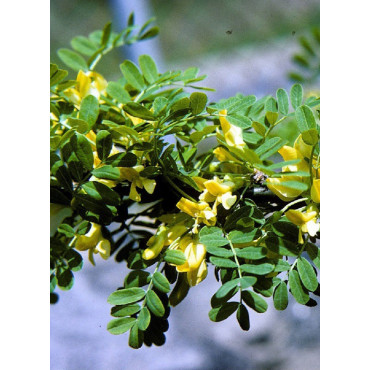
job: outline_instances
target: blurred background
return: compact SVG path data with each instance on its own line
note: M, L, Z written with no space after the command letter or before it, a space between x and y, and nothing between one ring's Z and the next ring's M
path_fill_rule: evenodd
M112 20L114 30L119 31L125 27L127 18L131 11L135 11L135 23L139 26L153 16L160 29L159 37L115 50L106 56L97 68L109 81L120 78L119 64L125 59L136 61L139 54L149 54L154 58L161 72L171 69L185 69L192 66L200 67L200 73L209 76L200 84L217 89L215 93L209 93L210 100L216 101L240 93L261 96L275 93L278 87L289 89L293 82L287 74L298 69L292 58L301 48L298 42L299 37L308 35L312 27L319 26L319 0L204 0L200 1L192 0L51 0L50 39L51 61L64 68L56 53L59 48L70 47L69 41L76 35L87 35ZM259 314L250 310L251 328L249 332L242 332L233 316L221 323L213 323L208 318L210 297L219 287L211 270L207 279L191 290L186 300L172 310L166 344L162 347L156 347L133 350L127 346L128 335L114 336L105 330L110 317L110 306L106 301L108 295L121 285L127 270L123 263L119 264L112 259L98 262L95 268L86 260L83 270L75 274L75 284L71 291L60 293L58 304L51 306L51 370L114 370L118 369L165 370L269 369L294 370L319 369L319 305L313 308L298 305L291 300L286 311L280 312L275 310L271 299L267 299L269 306L267 313ZM304 86L306 91L319 90L319 78Z

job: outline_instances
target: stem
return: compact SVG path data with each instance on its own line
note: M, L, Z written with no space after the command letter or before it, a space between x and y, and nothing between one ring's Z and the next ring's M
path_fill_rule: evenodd
M281 211L283 213L289 208L293 205L298 203L304 201L308 200L308 198L300 198L300 199L293 201L285 206Z
M164 175L164 176L166 179L175 190L176 190L182 195L188 199L196 203L198 202L193 198L187 194L180 188L165 174Z

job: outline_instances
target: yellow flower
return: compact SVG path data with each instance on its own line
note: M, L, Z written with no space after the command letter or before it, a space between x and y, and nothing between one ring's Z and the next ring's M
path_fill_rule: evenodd
M190 286L194 286L200 283L207 275L207 266L205 260L206 253L206 249L204 245L200 243L197 236L186 235L178 242L174 249L181 250L184 254L186 258L186 262L182 265L176 266L177 272L187 272L187 281Z
M84 72L80 70L77 77L77 83L76 87L70 88L64 91L64 93L75 105L79 106L83 98L89 95L92 95L99 99L100 95L104 93L107 86L107 82L104 77L97 73L92 71Z
M320 179L314 179L311 188L311 199L316 203L320 203Z
M222 204L225 209L230 209L237 199L237 195L232 195L232 191L234 190L236 186L234 182L230 181L224 181L220 180L216 175L213 180L208 180L203 183L205 189L199 197L200 200L206 202L215 202L212 209L214 213L216 213L218 204Z
M282 200L288 202L293 200L297 197L302 193L302 190L294 189L287 187L284 183L288 181L299 181L296 176L288 175L277 178L268 178L266 181L268 188L276 195Z
M234 162L239 163L241 164L242 162L234 157L231 153L224 148L222 147L217 147L217 148L213 150L213 152L218 160L221 162L226 161L230 161Z
M193 229L193 233L197 233L197 226L202 223L203 223L209 226L214 226L216 222L216 216L215 212L213 212L208 203L204 202L193 202L185 198L181 198L179 202L175 205L182 211L187 214L195 218L195 223Z
M318 212L317 207L312 204L307 207L306 212L302 212L295 210L290 210L285 213L286 217L295 225L299 226L299 238L298 243L303 244L302 232L307 233L311 236L315 236L319 229L320 228L319 223L316 223Z
M146 260L149 260L157 257L162 250L165 245L168 235L168 228L164 226L160 226L157 232L157 233L150 238L147 243L148 248L144 250L142 257Z
M245 146L245 145L242 134L242 130L241 128L234 125L229 122L226 117L227 115L227 110L225 109L219 112L220 115L219 118L221 126L224 136L226 142L229 146L236 147L240 147Z
M144 187L149 194L153 194L156 185L156 181L154 179L150 179L140 176L140 172L144 170L144 166L140 165L131 168L129 167L119 167L120 172L120 176L121 180L127 180L131 182L129 197L132 200L139 202L141 201L141 195L137 192L136 187L141 189Z
M99 253L103 259L107 260L110 255L111 246L109 241L103 237L101 230L101 225L93 223L91 223L91 227L89 231L86 235L82 235L78 236L76 241L75 248L80 251L89 250L89 259L92 264L95 265L93 254Z
M312 151L312 146L305 144L302 138L302 135L299 135L294 144L294 147L287 146L283 146L279 151L285 161L296 160L300 161L295 164L282 167L282 172L306 172L310 175L310 170L308 160L310 159ZM304 183L308 182L308 177L297 176L293 174L288 175L283 175L279 178L268 178L266 181L268 188L282 200L287 202L292 200L302 194L303 190L293 189L283 184L288 181L296 181ZM320 182L315 178L311 190L311 197L315 202L319 203L319 186ZM317 159L313 157L313 165L316 166ZM314 175L317 172L319 175L319 171L314 171Z

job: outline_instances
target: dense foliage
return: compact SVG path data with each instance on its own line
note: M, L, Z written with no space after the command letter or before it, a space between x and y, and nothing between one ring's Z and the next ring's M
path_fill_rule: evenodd
M243 331L250 329L248 309L262 313L268 309L265 297L273 296L274 308L282 311L288 306L289 292L298 303L309 306L317 305L312 296L319 296L319 284L317 280L320 196L319 97L304 97L302 86L296 83L288 92L279 88L275 95L258 99L253 95L239 95L211 103L204 91L211 90L195 85L206 77L198 75L198 68L160 73L149 55L139 56L139 67L127 59L119 66L123 76L117 81L108 81L94 70L101 57L115 47L155 36L158 30L148 22L137 32L131 15L127 27L119 35L111 31L111 25L86 37L75 37L71 43L73 49L60 49L59 56L66 65L77 72L76 80L66 80L68 72L51 63L51 125L50 162L51 184L51 302L57 302L56 286L65 291L73 286L74 273L82 268L83 260L80 252L87 252L89 261L94 265L96 256L106 259L112 256L118 262L125 262L132 271L125 277L123 285L108 297L113 318L106 327L114 335L129 331L129 345L134 348L152 344L163 345L171 307L178 305L186 296L190 288L202 282L213 269L220 286L211 299L209 317L213 321L222 321L234 313ZM291 122L301 132L292 146L275 128L283 122Z

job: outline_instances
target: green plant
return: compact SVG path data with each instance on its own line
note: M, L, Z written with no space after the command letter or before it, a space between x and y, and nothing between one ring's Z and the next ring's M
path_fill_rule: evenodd
M83 260L80 251L87 251L92 264L97 253L104 259L114 256L117 262L125 261L131 272L125 277L123 285L108 297L114 319L108 323L108 330L114 335L129 331L129 345L134 348L153 344L164 345L170 310L184 299L190 289L206 278L208 269L213 266L220 287L212 297L209 316L212 321L222 321L234 313L243 331L250 328L248 308L262 313L268 309L264 297L272 296L276 310L284 310L288 304L288 287L296 302L309 306L317 304L312 296L319 295L317 272L319 265L319 249L315 243L319 236L320 170L318 97L304 98L302 86L295 83L288 94L284 89L278 89L275 96L259 98L240 94L216 103L208 101L206 93L192 90L211 90L195 85L206 77L198 75L198 68L160 73L149 55L140 56L138 66L126 59L120 66L122 77L117 81L108 81L94 70L101 57L115 47L154 36L158 30L148 22L135 34L134 18L131 14L126 28L120 34L112 33L110 24L86 38L77 36L71 43L75 51L63 49L58 52L63 62L78 73L76 80L66 80L67 72L51 63L51 145L51 302L57 302L56 286L65 291L73 286L74 273L82 268ZM273 130L284 121L292 121L300 133L292 147Z

